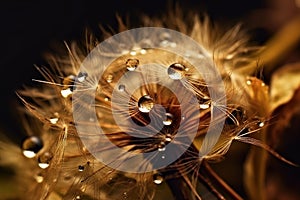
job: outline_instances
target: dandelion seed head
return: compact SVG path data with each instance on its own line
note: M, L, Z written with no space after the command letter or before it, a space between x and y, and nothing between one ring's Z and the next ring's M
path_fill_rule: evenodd
M264 125L264 118L258 125L253 117L256 108L253 96L251 87L257 86L254 79L248 79L232 72L234 67L238 68L248 62L252 61L251 53L242 53L246 44L244 36L239 36L239 27L235 27L224 34L220 33L218 37L210 37L215 30L206 22L194 17L193 27L186 29L184 20L171 13L171 17L149 20L145 16L144 24L150 26L161 26L165 24L189 36L201 45L201 49L194 50L187 44L181 44L167 30L158 35L145 34L150 36L131 44L118 43L115 52L108 48L100 53L106 57L118 57L103 70L103 61L97 56L87 62L92 66L91 70L85 65L86 57L99 43L92 37L85 47L89 51L85 53L77 43L66 44L67 56L49 56L49 61L52 65L52 70L41 69L41 73L47 78L44 90L28 89L22 94L32 99L23 99L27 108L36 121L46 122L40 129L45 144L34 136L25 140L22 147L23 155L32 158L38 155L38 164L36 169L49 172L44 174L39 179L35 178L38 185L33 185L32 196L44 197L58 194L63 199L120 199L153 199L155 186L162 184L168 178L154 170L156 163L155 159L143 164L143 159L132 159L129 166L133 167L148 165L151 170L138 174L117 170L101 162L116 155L108 144L112 144L125 152L153 155L164 163L185 149L182 156L165 166L165 172L183 170L185 174L192 170L197 171L202 159L216 160L226 154L232 142L241 131L255 124L261 129ZM222 113L227 117L219 139L211 138L216 142L212 149L205 148L208 144L204 138L208 134L210 126L216 126L223 120L214 113ZM224 80L226 94L218 99L213 99L210 92L220 93L214 83L213 71L209 71L209 66L217 67ZM73 113L78 113L84 118L86 112L95 109L95 116L88 116L86 121L76 122ZM131 158L118 153L119 158L112 161L121 166ZM94 100L78 106L72 103L88 99L93 95ZM90 131L93 126L100 127L103 132L103 138L99 138L98 131ZM191 61L200 62L204 70L199 72ZM87 148L84 142L88 138L92 139L93 149ZM83 137L79 133L77 126L84 124ZM168 19L177 19L175 28ZM93 155L103 155L103 160L96 159ZM223 98L228 102L227 106L222 105ZM84 94L82 98L73 98L79 94ZM125 41L134 41L133 38L125 38ZM151 48L155 44L161 48ZM174 143L178 147L171 150ZM40 153L42 147L47 150ZM199 152L204 154L199 158ZM171 177L177 176L175 172Z

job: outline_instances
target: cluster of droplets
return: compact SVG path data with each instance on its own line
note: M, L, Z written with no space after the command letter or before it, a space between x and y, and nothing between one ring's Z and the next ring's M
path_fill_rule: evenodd
M63 87L61 90L61 95L65 98L69 97L74 91L76 88L76 84L84 82L88 76L89 75L85 72L79 72L77 76L71 75L70 75L65 78L64 79L62 83Z
M25 157L30 158L34 158L38 155L37 160L38 165L41 169L45 169L49 167L50 163L51 160L53 156L51 152L45 151L47 152L40 152L44 145L42 140L39 137L35 136L29 136L23 141L22 146L22 152Z

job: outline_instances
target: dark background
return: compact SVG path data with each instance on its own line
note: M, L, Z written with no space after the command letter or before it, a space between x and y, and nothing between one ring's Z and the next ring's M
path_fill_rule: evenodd
M63 1L55 0L49 1L27 0L0 2L0 39L1 37L0 63L1 111L0 128L4 133L18 142L24 133L20 125L16 107L20 102L14 92L19 89L24 85L34 84L30 79L40 77L33 64L40 66L47 65L44 59L43 54L51 50L53 44L65 41L80 40L84 38L84 31L87 27L93 30L96 34L100 34L97 24L108 25L112 27L116 27L116 12L123 16L127 15L134 16L132 19L138 21L139 13L143 13L153 16L164 13L169 5L174 5L176 1L170 1L154 0L150 1L128 0L91 1L81 0L67 0ZM186 0L177 2L180 6L184 8L184 12L195 10L200 12L205 11L213 18L217 19L223 23L232 23L242 21L246 23L251 12L256 9L265 7L265 2L256 0L252 1L228 0L224 1L214 0ZM264 42L267 32L263 31L256 31L257 39Z

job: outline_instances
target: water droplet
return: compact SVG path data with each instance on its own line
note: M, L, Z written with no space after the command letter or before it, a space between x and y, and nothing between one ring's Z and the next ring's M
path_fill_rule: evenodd
M110 102L110 98L108 97L104 97L104 101L108 102L109 100Z
M85 168L83 165L79 165L78 167L78 171L80 171L80 172L84 171L84 167Z
M166 146L164 142L160 142L160 144L158 144L158 151L160 151L161 152L166 150Z
M170 113L166 113L165 116L166 117L164 121L163 119L163 124L167 126L172 124L173 119L173 115Z
M210 98L208 97L204 97L200 99L199 102L199 108L202 109L206 109L210 108L211 102L210 103Z
M171 142L172 140L172 135L168 133L167 135L166 133L165 140L167 142Z
M50 163L51 160L53 156L52 153L48 152L45 152L45 153L39 156L38 160L38 164L40 168L45 169L49 167Z
M155 174L153 176L153 182L158 185L162 183L163 181L163 176L159 173Z
M175 63L171 65L168 68L168 74L170 78L174 80L178 80L182 79L186 70L186 69L183 65L178 63Z
M42 183L44 179L44 177L40 174L38 174L34 177L37 183Z
M210 105L209 103L204 103L199 105L200 109L207 109L211 106Z
M71 89L69 88L61 90L61 95L65 98L66 98L73 93Z
M127 70L132 71L133 71L137 68L139 64L139 60L137 59L128 59L126 62L126 64Z
M249 78L246 82L247 85L251 85L252 83L252 82Z
M78 77L77 75L77 79L80 83L81 82L85 81L88 76L89 75L85 72L79 72Z
M160 34L159 37L160 40L170 40L171 39L171 35L169 33L165 32L164 32Z
M133 56L137 55L137 52L134 50L130 52L130 55Z
M113 81L113 75L110 74L106 76L106 80L109 84L110 83Z
M35 136L30 136L23 141L22 145L23 155L28 158L32 158L41 150L43 146L43 142L42 141L39 137Z
M64 87L63 87L61 91L61 95L65 98L69 96L73 92L75 88L75 84L76 78L74 75L70 75L68 76L65 78L64 78L62 83Z
M144 55L145 54L147 53L147 50L143 49L142 50L141 48L140 53Z
M125 85L121 84L122 85L119 85L118 89L120 92L124 92L125 90Z
M148 95L145 95L141 97L138 102L138 106L140 111L144 113L149 113L153 107L154 105L153 99Z
M265 124L263 121L261 122L260 123L259 121L258 126L262 128Z
M165 159L165 155L162 155L161 158L164 159Z
M56 117L51 117L49 120L51 124L56 124L58 122L58 118Z
M127 192L124 192L123 195L123 199L127 199L128 197L128 196Z

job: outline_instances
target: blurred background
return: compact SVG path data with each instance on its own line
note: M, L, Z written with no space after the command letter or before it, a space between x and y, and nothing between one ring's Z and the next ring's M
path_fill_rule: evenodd
M178 3L186 13L192 10L200 13L205 12L220 24L231 26L241 21L252 36L251 40L258 44L264 44L277 32L296 16L300 14L300 0L254 0L250 1L230 0L223 1L217 0L195 0L173 1L154 0L150 1L126 0L113 0L103 3L103 1L69 0L40 1L36 0L14 0L10 1L1 1L0 6L0 31L1 35L0 74L1 100L0 131L19 145L25 134L22 128L16 107L21 104L15 93L19 89L24 85L35 85L30 79L41 77L33 65L47 65L43 55L51 50L63 41L82 40L84 36L84 32L87 27L100 36L99 24L108 25L113 28L117 27L116 13L124 17L128 14L133 24L138 22L140 12L152 16L165 13L168 5ZM225 179L229 181L237 191L243 194L244 190L241 181L242 171L241 166L233 167L244 160L243 152L247 151L249 145L234 144L225 161L215 166ZM276 69L289 63L296 63L300 61L299 41L293 48L276 63ZM295 146L299 145L299 117L294 119L288 131L292 136L287 142L283 137L279 140L289 147L289 140L293 141ZM299 175L299 169L288 174L289 167L283 169L279 167L278 170L283 170L289 177L288 181L291 185L300 187L299 182L295 180ZM297 151L296 147L283 152L286 147L282 147L282 152L287 155L294 155ZM265 81L269 83L272 71L268 71L264 76ZM297 199L297 197L284 198L277 195L276 199ZM276 181L281 180L281 177L275 177ZM223 172L224 166L227 171Z

